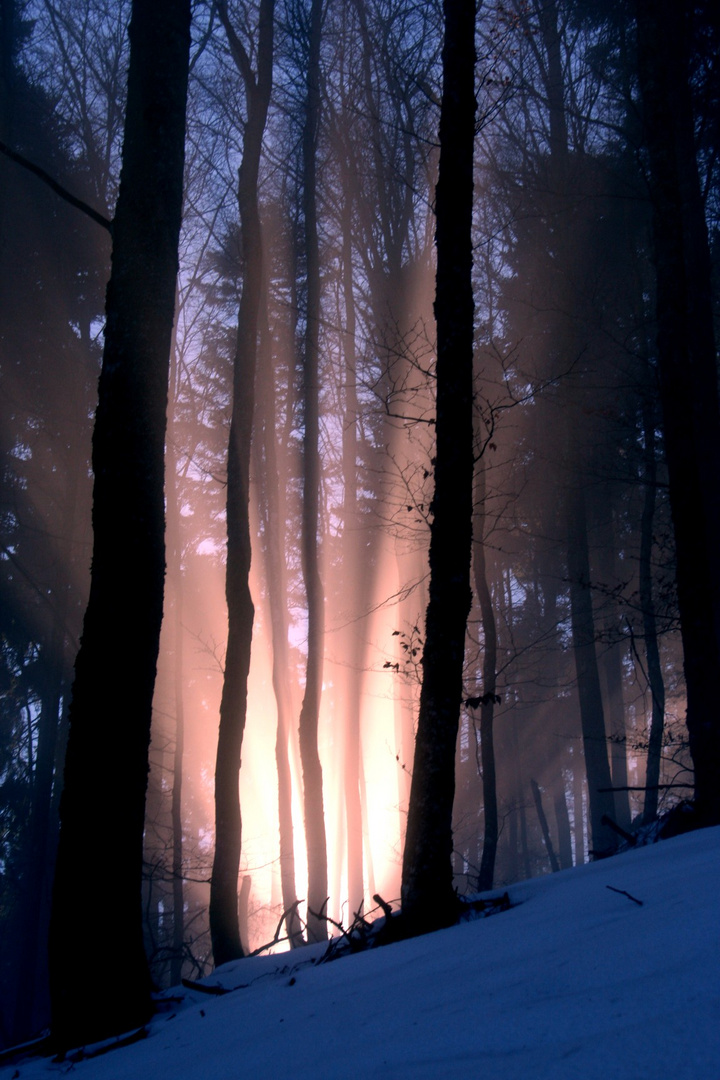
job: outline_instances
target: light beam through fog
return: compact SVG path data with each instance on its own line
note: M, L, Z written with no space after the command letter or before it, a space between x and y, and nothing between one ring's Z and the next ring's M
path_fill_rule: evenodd
M321 542L326 589L325 671L318 742L323 767L330 892L327 916L347 927L357 911L375 909L374 893L393 903L399 896L400 866L413 744L413 721L417 700L425 590L427 528L422 489L413 490L416 474L428 476L431 445L424 420L431 402L413 375L412 362L429 362L432 347L427 334L429 289L427 281L405 299L413 318L415 352L403 360L396 337L390 371L390 349L380 345L377 363L385 393L394 393L394 409L399 412L407 398L417 423L385 417L386 455L368 476L366 462L353 461L361 511L351 520L343 512L345 485L333 470L343 426L327 418L324 461L328 477L323 520L330 524ZM251 513L255 525L252 588L256 610L240 788L243 828L241 875L241 920L250 950L272 939L283 910L280 876L277 770L275 752L277 708L272 681L272 647L268 593L257 513ZM202 540L186 558L183 579L185 618L184 704L186 719L184 778L186 786L186 862L194 866L194 878L207 878L207 861L212 850L213 768L227 615L223 592L224 563L216 544ZM296 895L305 900L307 878L297 723L304 671L305 628L302 595L294 583L289 608L290 753ZM167 771L173 739L172 708L166 692L173 656L163 656L156 707L156 753L164 746L163 767ZM359 835L352 834L348 793L354 784L357 794ZM280 477L290 513L297 511L291 477ZM194 536L202 535L200 505L189 511ZM207 888L191 883L189 894L201 902ZM288 537L288 563L296 559L294 538ZM173 783L166 771L159 786L166 791ZM176 585L172 580L167 588L170 605ZM432 280L432 265L426 262L424 275ZM353 738L358 746L355 758L348 747ZM340 433L334 444L327 431Z
M586 4L532 0L479 7L473 282L476 314L474 396L484 495L475 487L476 530L493 621L475 598L468 626L456 769L453 867L458 891L475 891L497 821L496 886L585 861L612 836L593 838L593 788L614 787L604 807L627 832L692 794L674 531L656 342L656 278L647 176L639 172L635 54L624 27ZM308 621L300 542L305 416L301 373L308 312L302 161L309 2L286 4L275 28L273 88L257 178L264 264L245 267L237 179L249 112L245 81L232 56L258 61L258 3L228 0L228 26L207 22L212 5L196 5L175 344L168 415L167 578L147 802L143 896L147 950L159 985L207 973L213 962L208 930L209 881L215 846L214 771L228 622L225 577L228 426L239 307L245 281L262 286L251 475L252 591L256 612L240 789L243 824L238 896L244 945L252 950L272 940L283 912L309 891L298 726L304 686ZM347 928L359 906L397 900L419 690L433 476L433 189L437 163L441 7L368 0L325 5L317 182L320 259L320 543L326 615L319 736L328 860L328 916ZM91 526L91 443L109 262L109 235L13 162L2 157L0 400L0 1041L27 1039L48 1023L44 959L73 666L88 598ZM118 181L130 2L26 1L3 24L1 128L12 115L20 148L68 188L112 216ZM713 34L700 4L692 39L696 128L709 140ZM486 684L496 687L492 721L495 767L485 773L480 733ZM717 205L716 152L709 141L700 154L708 207ZM184 716L181 806L176 804L176 720ZM95 748L90 776L102 782L103 754ZM677 520L688 524L703 500L693 498ZM687 420L672 403L684 447ZM708 576L694 568L704 603Z

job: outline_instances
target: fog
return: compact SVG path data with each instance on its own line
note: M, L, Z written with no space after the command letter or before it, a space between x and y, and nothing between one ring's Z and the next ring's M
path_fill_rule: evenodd
M576 865L616 849L620 834L692 794L672 533L657 382L650 220L627 19L599 4L554 2L482 6L478 21L478 116L474 237L476 470L474 597L469 623L457 759L453 867L459 893L477 890L484 856L495 887ZM143 907L152 976L161 988L206 975L214 964L207 916L215 841L215 760L228 631L226 591L228 446L239 306L250 281L261 282L249 490L253 627L239 786L243 828L237 902L243 951L289 949L292 928L305 934L309 882L299 725L310 646L303 540L309 407L304 375L310 270L301 164L310 5L291 0L277 5L273 80L256 195L262 230L262 266L246 261L236 192L249 102L227 34L208 4L195 12L186 162L186 188L166 445L167 573L147 794ZM318 736L326 842L327 932L398 898L423 649L433 477L434 283L433 211L440 87L441 13L438 4L358 3L324 5L316 206L319 233L317 570L324 596ZM70 688L88 590L91 528L91 439L110 247L109 234L17 163L0 158L0 452L2 459L0 582L0 962L4 987L0 1039L6 1045L32 1034L47 1023L46 936ZM96 210L112 217L118 179L129 9L127 0L68 0L61 8L29 0L3 5L2 138ZM228 15L253 71L258 63L257 4L232 2ZM497 839L488 828L489 768L483 777L481 723L495 748ZM717 163L711 153L699 155L711 234L717 238ZM698 64L697 109L711 76ZM300 923L281 920L296 898ZM78 868L78 890L93 891Z

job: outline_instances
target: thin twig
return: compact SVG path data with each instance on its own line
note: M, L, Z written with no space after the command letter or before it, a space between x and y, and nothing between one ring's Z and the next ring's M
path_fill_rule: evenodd
M605 886L610 890L625 896L630 900L639 906L643 906L643 901L638 899L630 894L630 893L624 890L616 888L610 885Z

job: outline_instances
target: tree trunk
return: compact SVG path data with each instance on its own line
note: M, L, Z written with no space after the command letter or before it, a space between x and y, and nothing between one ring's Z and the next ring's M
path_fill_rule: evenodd
M181 520L177 482L177 461L174 434L172 427L166 448L167 526L168 568L174 599L172 624L173 646L173 698L175 709L175 743L173 753L171 802L173 927L170 972L171 985L179 985L182 975L184 940L184 890L182 792L185 723L183 685L184 674L183 653L183 596ZM176 404L178 395L178 367L177 350L175 344L171 366L171 403Z
M665 688L661 665L652 584L653 523L656 499L656 478L657 464L656 457L654 411L648 401L643 407L643 423L645 450L644 459L644 483L645 487L642 513L639 570L639 591L643 622L648 680L651 697L651 722L649 735L646 774L646 786L643 810L643 821L646 825L657 817L665 706Z
M584 762L580 760L580 753L578 744L573 745L572 761L573 819L573 835L575 847L575 865L582 865L585 860L585 852L586 848L585 837L584 786L585 774Z
M588 783L592 853L597 857L610 853L615 847L615 834L603 821L603 816L614 817L614 805L595 641L595 630L591 594L586 511L584 494L578 486L568 492L568 562L573 650L576 670L585 761Z
M561 869L571 868L573 864L570 821L568 811L566 793L564 787L564 777L561 770L561 778L562 788L556 791L553 800L558 840L558 858Z
M324 592L320 574L318 545L320 476L319 435L319 361L320 271L316 187L317 147L320 111L320 47L322 0L312 0L310 19L305 121L303 133L303 203L307 290L307 312L303 364L304 423L303 450L302 562L307 601L308 627L306 682L299 723L300 752L302 761L305 823L308 865L308 941L326 940L326 924L321 917L328 897L328 877L322 770L318 748L318 728L322 682L324 639Z
M164 453L169 357L172 331L181 211L190 18L190 0L157 0L151 5L135 1L130 26L130 61L122 170L113 234L112 272L107 292L105 344L93 441L93 556L90 595L75 670L49 946L53 1040L61 1048L102 1038L144 1023L152 1013L151 985L142 939L141 888L144 816L152 703L163 602L164 564ZM79 958L98 949L112 935L112 956L118 960L101 994Z
M281 890L284 911L291 911L286 929L293 948L304 944L297 906L292 804L292 778L290 762L290 749L292 702L288 640L288 617L287 572L284 543L286 522L278 462L278 434L275 427L275 387L271 361L266 284L261 319L261 362L258 387L258 417L262 431L263 464L261 468L261 495L265 542L264 551L272 643L272 682L277 711L277 726L275 752L278 777L278 808Z
M658 353L670 501L676 543L678 596L687 690L687 724L695 774L695 802L699 820L707 824L720 823L720 712L717 701L717 673L720 669L720 486L720 421L712 301L712 275L707 230L697 168L688 57L688 37L692 8L679 0L636 0L638 43L638 71L643 103L645 143L649 161L657 285Z
M625 645L620 625L619 614L613 596L607 595L600 616L601 633L604 640L599 662L602 686L604 715L609 736L610 762L614 804L613 818L617 824L627 831L631 826L631 817L628 784L627 742L623 688L623 652ZM595 519L597 573L606 590L613 591L621 583L618 568L616 530L614 525L612 492L603 487L597 491L592 508Z
M250 69L249 59L228 18L224 3L219 9L237 68L245 82L248 115L243 137L243 157L238 173L238 203L242 235L243 279L233 376L233 399L228 452L226 597L228 609L228 631L215 772L215 850L211 877L209 917L214 960L216 966L244 955L238 924L238 883L241 849L241 813L238 788L243 736L247 717L247 698L254 613L250 587L251 546L249 512L250 461L254 406L260 308L263 284L263 253L258 198L258 178L263 139L272 82L274 0L262 0L259 14L257 79Z
M535 780L531 779L530 783L536 810L546 850L549 860L552 873L558 872L560 868L557 857L555 853L551 838L546 815L543 807L541 792L539 786Z
M344 556L352 570L347 586L348 609L355 615L346 632L348 674L345 680L344 783L347 843L348 904L350 917L361 909L364 896L363 853L363 822L360 792L361 752L361 708L365 651L366 621L359 618L372 584L372 569L364 543L357 497L357 440L358 414L355 336L355 304L353 288L352 249L352 199L348 163L343 161L345 198L342 210L342 282L345 318L345 331L343 335L344 369L343 475L344 487Z
M492 890L498 839L498 814L496 772L493 733L494 713L496 689L497 633L492 598L487 578L485 551L485 506L486 490L485 463L482 456L476 465L475 507L474 512L474 584L480 605L484 639L482 696L480 722L481 755L484 814L484 831L482 857L478 881L478 891Z
M472 221L475 110L475 3L444 0L443 89L440 122L440 158L436 200L437 274L436 278L437 370L436 453L429 560L430 578L423 662L423 676L402 874L402 914L410 932L421 932L452 924L457 914L452 883L452 819L455 754L461 700L466 627L471 602L470 573L472 530L473 423L472 408L473 360Z

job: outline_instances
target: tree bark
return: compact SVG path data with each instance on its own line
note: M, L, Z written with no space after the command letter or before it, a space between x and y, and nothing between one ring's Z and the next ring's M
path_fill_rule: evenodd
M319 504L320 482L319 429L319 362L320 272L317 212L317 147L320 112L320 48L322 0L312 0L309 30L309 54L306 88L305 120L302 139L304 236L307 282L307 311L303 363L304 433L303 442L302 564L307 600L308 633L305 689L299 721L299 734L303 776L304 808L308 866L308 905L307 932L309 941L326 940L328 926L321 917L328 897L328 876L322 769L318 747L318 727L322 686L324 635L324 595L319 563Z
M479 891L492 890L499 832L495 757L493 732L496 689L497 641L496 623L491 594L487 578L485 551L485 506L486 490L485 463L482 456L476 465L475 507L474 514L474 584L480 606L484 638L482 695L480 721L482 780L484 812L484 831L482 855L477 887Z
M595 642L595 630L590 587L590 575L585 497L581 489L576 487L568 492L568 574L570 581L570 597L572 638L577 680L585 762L588 784L592 852L596 857L608 854L616 847L615 834L603 822L603 816L614 818L614 804L605 725Z
M712 275L706 223L697 167L688 57L688 31L693 9L679 0L636 0L638 68L644 115L644 133L649 163L657 286L658 354L670 502L676 543L678 596L687 691L687 724L695 774L695 805L700 820L708 824L720 823L720 711L717 700L717 673L720 668L720 531L720 422L711 287Z
M541 792L539 786L535 780L531 779L530 783L536 810L546 850L549 860L552 873L560 871L560 865L554 850L548 824L546 815L543 807Z
M611 596L606 596L599 615L603 644L599 664L603 697L603 709L609 740L609 753L614 802L613 820L626 831L631 827L631 817L628 786L627 744L623 684L623 641L618 610ZM595 552L597 573L606 590L614 590L620 582L618 568L616 532L612 508L613 504L612 491L602 486L595 494L592 507L595 524L596 545Z
M179 985L182 975L184 940L184 891L182 790L185 726L183 685L184 675L183 652L183 611L182 544L181 519L177 481L177 459L172 425L167 443L166 456L168 570L173 592L172 638L173 642L173 698L175 709L175 743L173 751L171 809L172 849L172 953L170 963L170 985ZM176 346L173 342L173 355L171 363L171 386L170 401L175 405L178 395L178 362Z
M143 947L141 899L142 848L152 702L163 604L164 564L164 454L169 356L172 331L181 215L190 18L190 0L158 0L150 5L135 0L130 25L130 60L122 170L115 220L111 278L107 289L105 343L93 440L93 557L90 595L75 670L49 946L53 1041L61 1048L103 1038L144 1023L152 1012L150 976ZM80 961L109 938L117 964L101 993Z
M649 735L646 774L646 788L643 809L643 821L646 825L657 817L665 706L665 688L660 657L652 582L653 524L656 500L656 477L657 467L653 410L650 404L646 403L643 410L643 425L645 449L644 460L644 482L645 486L641 524L639 571L639 592L642 614L647 666L647 675L651 698L651 721Z
M233 399L228 452L226 597L228 609L228 631L215 772L215 850L211 878L209 917L214 960L216 966L244 955L238 921L238 883L242 837L242 826L238 784L247 705L254 608L250 590L251 545L249 512L250 458L254 408L259 319L263 282L263 253L258 198L258 178L264 131L272 84L274 0L263 0L259 10L257 76L252 72L246 51L235 33L223 2L219 11L237 68L246 86L247 118L243 138L243 157L238 173L238 203L242 235L243 277L233 376Z
M365 647L366 621L358 618L373 584L370 554L365 548L358 504L357 465L358 415L355 335L355 303L353 287L352 248L352 190L349 174L349 163L345 158L343 166L345 196L341 214L342 238L342 283L345 318L345 329L343 337L344 371L344 410L342 451L344 495L343 505L345 557L352 568L352 579L347 583L348 605L356 620L347 626L345 636L349 669L345 682L344 780L347 841L347 871L349 916L361 910L364 896L363 853L363 819L360 793L361 755L361 708Z
M291 912L286 930L293 948L304 944L297 904L292 803L292 782L290 751L292 701L288 639L288 612L287 571L284 546L286 521L278 461L278 433L275 426L275 385L271 361L266 282L261 325L261 362L258 386L258 417L262 431L261 507L265 538L264 555L272 640L272 682L277 711L277 723L275 753L278 778L278 809L281 889L284 911Z
M423 661L423 676L402 874L402 910L409 932L422 932L451 924L456 917L456 903L452 885L452 812L455 783L455 751L460 711L467 617L471 605L470 572L472 529L473 423L472 408L474 306L472 284L473 153L476 106L474 78L475 66L475 2L444 0L443 89L440 122L440 158L436 200L437 273L436 277L437 369L436 450L429 561L430 579Z

